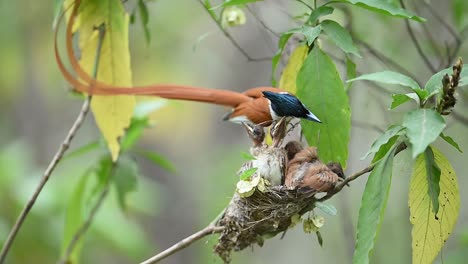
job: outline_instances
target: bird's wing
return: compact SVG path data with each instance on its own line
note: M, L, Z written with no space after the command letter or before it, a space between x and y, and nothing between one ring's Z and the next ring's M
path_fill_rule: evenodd
M271 117L269 109L268 100L265 98L260 98L252 100L247 102L239 104L228 116L228 120L232 122L247 122L246 119L256 124L261 124L267 126L271 124L272 117Z

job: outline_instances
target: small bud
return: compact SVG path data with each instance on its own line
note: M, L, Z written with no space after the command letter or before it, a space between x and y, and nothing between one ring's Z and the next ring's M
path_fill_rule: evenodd
M246 16L243 10L240 8L236 6L231 6L224 8L221 15L221 19L223 27L230 26L228 27L238 26L242 25L246 23Z

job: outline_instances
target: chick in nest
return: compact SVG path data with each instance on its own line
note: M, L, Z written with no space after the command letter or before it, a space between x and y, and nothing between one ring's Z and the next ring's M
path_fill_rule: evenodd
M287 163L286 151L282 148L277 147L281 144L284 137L286 129L286 122L284 118L273 125L270 132L273 140L271 147L264 143L265 133L264 128L258 125L254 126L247 124L243 124L246 129L249 136L253 140L253 145L250 149L250 153L255 159L245 164L240 170L241 172L251 168L257 168L257 169L253 177L261 177L268 181L271 186L283 185L286 169L286 161Z
M291 190L298 189L307 191L310 190L315 190L321 192L327 192L333 189L338 182L344 178L344 174L340 164L336 163L330 163L326 165L319 160L316 147L309 147L301 149L301 145L296 142L289 142L285 148L288 153L288 157L293 158L288 161L287 168L287 172L285 178L285 186Z

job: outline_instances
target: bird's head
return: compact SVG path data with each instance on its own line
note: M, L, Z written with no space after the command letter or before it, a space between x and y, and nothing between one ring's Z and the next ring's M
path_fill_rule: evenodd
M301 118L309 120L316 122L321 123L320 119L316 116L309 110L307 108L297 97L289 93L285 92L280 93L268 91L262 91L264 97L268 99L271 103L271 109L277 116L282 117L294 117Z

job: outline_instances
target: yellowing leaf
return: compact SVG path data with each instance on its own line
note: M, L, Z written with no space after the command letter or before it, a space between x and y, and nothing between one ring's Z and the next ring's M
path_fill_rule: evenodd
M279 82L279 88L294 94L296 93L296 82L298 73L302 66L306 58L308 53L308 49L307 45L301 45L296 48L291 55L287 64L284 69Z
M95 66L96 52L98 41L98 34L96 27L104 23L105 31L97 74L97 79L109 84L117 84L121 86L131 86L132 82L131 78L130 57L128 42L128 35L129 15L126 13L120 0L102 0L98 1L88 0L82 0L77 19L77 25L74 29L79 32L79 46L81 53L80 64L90 75ZM134 96L94 96L91 104L91 108L94 114L97 125L101 131L108 145L113 160L117 159L120 149L119 138L123 136L126 128L129 126L135 105L135 100ZM65 6L69 3L71 1L66 1Z
M434 213L431 198L428 193L428 184L426 167L424 154L420 154L416 160L413 173L411 180L409 194L410 221L413 225L412 234L413 263L432 263L446 241L453 229L459 214L460 200L456 174L451 165L444 155L433 147L434 159L441 171L440 179L439 210L436 216Z

